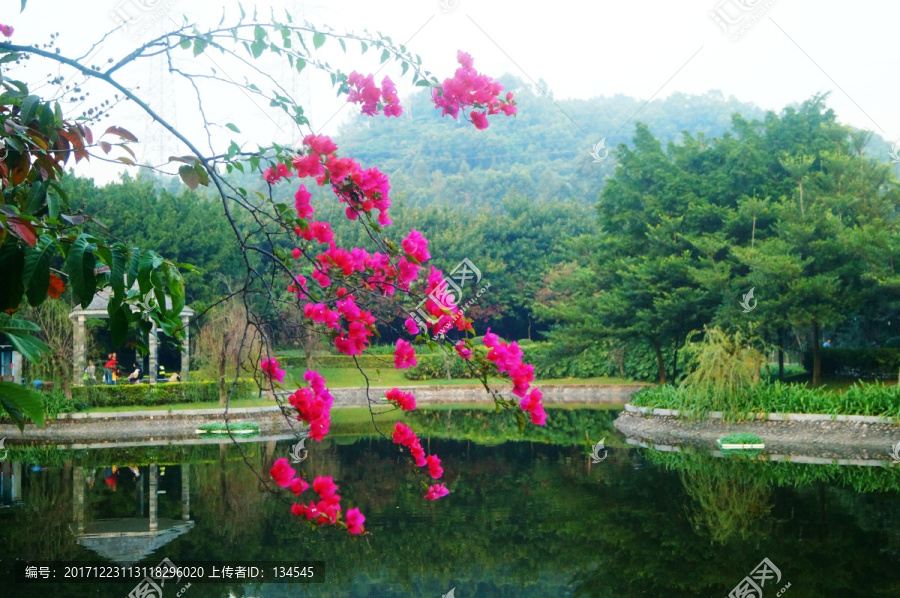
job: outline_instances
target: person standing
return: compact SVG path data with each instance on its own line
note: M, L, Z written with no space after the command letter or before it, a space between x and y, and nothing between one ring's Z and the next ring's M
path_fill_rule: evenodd
M95 366L92 360L90 360L88 365L86 369L87 378L86 380L87 384L92 386L96 384L95 370L96 370Z
M114 384L115 377L116 363L116 353L109 353L108 356L108 360L105 365L104 380L104 384Z

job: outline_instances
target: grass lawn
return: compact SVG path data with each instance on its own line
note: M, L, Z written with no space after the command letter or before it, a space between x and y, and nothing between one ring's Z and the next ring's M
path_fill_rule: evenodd
M159 411L178 410L209 409L219 409L218 401L213 402L187 403L156 405L141 405L110 407L90 407L82 412L120 412L161 410ZM263 398L254 398L250 399L236 400L231 402L230 408L247 407L261 407L274 406L275 402L271 400Z

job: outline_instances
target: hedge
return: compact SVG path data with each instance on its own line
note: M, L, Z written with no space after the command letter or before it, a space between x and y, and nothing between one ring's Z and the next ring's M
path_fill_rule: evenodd
M893 379L897 377L900 369L900 350L887 348L864 348L860 349L822 348L821 353L821 371L824 376L850 376L858 378L870 378ZM808 372L812 372L813 360L811 352L807 352L804 356L804 367Z
M217 402L219 398L218 393L218 385L216 381L200 381L176 383L111 385L89 386L78 386L72 388L72 397L74 401L83 403L90 407L139 406L186 403ZM257 393L258 387L251 381L239 381L232 398L237 399L249 398Z

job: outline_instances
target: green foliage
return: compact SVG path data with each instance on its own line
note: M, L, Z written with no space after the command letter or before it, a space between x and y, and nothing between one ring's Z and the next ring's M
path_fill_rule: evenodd
M641 343L634 343L628 346L611 347L607 345L592 344L573 355L570 348L562 342L541 342L526 346L525 353L526 361L533 364L537 378L587 378L601 376L619 376L637 380L653 380L657 372L657 366L650 347Z
M829 390L779 382L763 382L752 387L749 391L727 396L689 387L660 386L643 389L633 395L631 403L637 406L680 410L686 416L700 417L712 411L723 411L725 419L746 419L757 413L805 413L835 415L861 415L900 418L900 387L873 383L858 382L843 393Z
M92 407L142 406L210 402L218 402L218 383L214 381L149 384L82 386L73 388L73 399ZM249 381L240 381L236 387L233 399L243 399L251 397L257 389L254 383Z
M748 339L739 330L730 336L716 326L705 329L702 340L695 342L689 337L684 351L692 365L691 370L682 383L698 393L726 397L737 397L749 391L760 380L760 371L765 359L764 353L749 344L754 339Z
M31 390L21 385L12 382L0 381L0 413L5 412L19 429L23 431L26 417L39 426L44 426L43 405L43 398L40 393Z
M449 370L449 378L454 379L468 379L477 378L477 369L474 374L466 361L460 358L455 353L451 355L433 354L417 355L417 365L404 371L404 377L411 380L447 379Z

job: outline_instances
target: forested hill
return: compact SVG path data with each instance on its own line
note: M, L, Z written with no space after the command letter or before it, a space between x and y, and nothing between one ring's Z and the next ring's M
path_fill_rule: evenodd
M515 118L492 119L489 129L480 132L465 121L455 123L433 107L425 90L403 99L404 113L401 118L357 117L335 137L342 155L352 156L365 166L377 166L390 177L393 189L406 193L409 206L440 204L499 207L504 196L518 193L539 203L552 198L585 200L594 203L606 177L614 173L615 152L596 164L588 153L604 137L606 147L612 150L621 143L631 144L636 121L644 122L661 142L680 141L682 131L717 138L730 128L732 114L739 113L749 119L764 118L764 110L713 91L697 97L680 93L649 102L621 95L583 100L558 100L536 93L530 84L509 76L500 78L508 90L513 90L520 109Z

